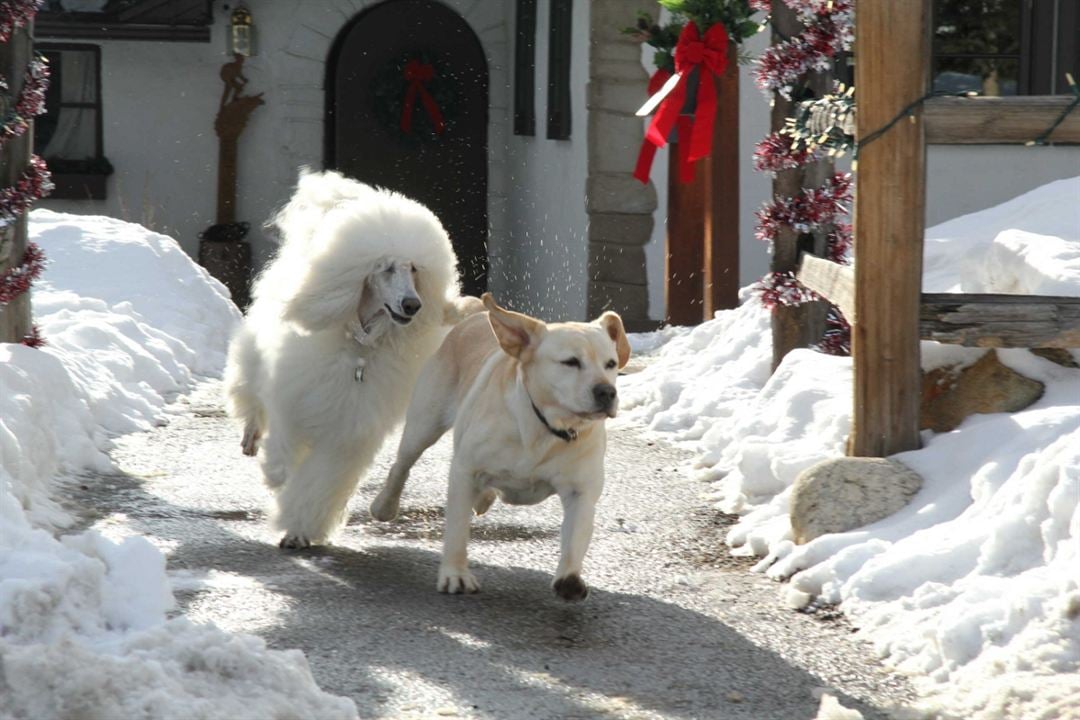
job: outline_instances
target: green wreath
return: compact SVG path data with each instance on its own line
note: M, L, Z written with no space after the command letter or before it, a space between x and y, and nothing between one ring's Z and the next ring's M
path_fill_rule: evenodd
M404 141L417 143L438 142L454 130L458 119L459 92L453 74L436 54L421 50L406 52L384 64L373 80L371 89L377 120Z

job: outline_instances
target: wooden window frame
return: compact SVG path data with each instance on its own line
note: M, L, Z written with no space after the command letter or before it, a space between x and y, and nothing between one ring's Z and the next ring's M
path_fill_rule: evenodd
M54 199L87 200L98 200L106 198L106 177L113 172L104 152L102 76L101 65L101 49L98 45L79 43L62 43L47 42L35 44L35 50L41 52L88 52L92 54L95 72L95 103L59 103L65 107L92 107L95 111L95 125L94 132L96 151L95 161L102 169L82 172L68 172L51 167L52 179L55 187L49 196ZM57 78L63 84L63 75L57 72Z
M537 0L516 0L515 29L514 108L514 135L535 136L535 72Z
M571 138L572 120L571 93L570 83L571 73L573 0L550 0L549 17L547 118L547 139L566 140Z

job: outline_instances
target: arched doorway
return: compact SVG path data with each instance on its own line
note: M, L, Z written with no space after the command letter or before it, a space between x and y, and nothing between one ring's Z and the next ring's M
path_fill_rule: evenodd
M337 35L327 63L325 127L325 166L362 181L395 190L428 206L440 218L452 241L459 260L463 290L477 295L487 289L487 158L488 76L486 60L478 38L463 18L443 4L429 0L387 0L360 13Z

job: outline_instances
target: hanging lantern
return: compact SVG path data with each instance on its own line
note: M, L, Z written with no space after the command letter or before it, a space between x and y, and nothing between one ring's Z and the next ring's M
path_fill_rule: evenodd
M233 10L230 21L229 48L230 54L239 55L246 57L254 56L254 31L251 12L243 5L239 5Z

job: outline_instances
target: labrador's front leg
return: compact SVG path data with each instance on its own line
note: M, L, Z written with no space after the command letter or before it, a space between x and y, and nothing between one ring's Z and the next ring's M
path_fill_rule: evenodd
M474 593L479 590L479 584L468 569L467 548L473 506L477 495L473 473L466 471L457 464L452 461L445 518L444 545L437 586L438 591L451 594Z
M561 556L553 584L553 589L557 595L568 602L584 600L588 595L589 589L581 577L583 561L593 533L595 508L600 493L597 489L577 490L560 493L564 513L561 536Z

